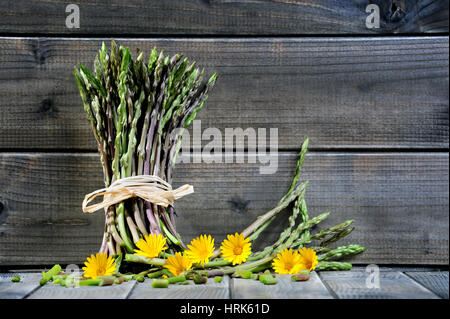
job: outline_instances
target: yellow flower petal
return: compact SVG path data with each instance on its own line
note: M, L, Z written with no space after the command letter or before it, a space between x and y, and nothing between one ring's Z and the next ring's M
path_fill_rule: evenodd
M134 250L135 254L146 257L153 258L157 257L162 251L168 248L166 245L166 239L163 235L159 234L149 234L151 235L146 235L135 244L139 249Z
M300 254L296 251L292 251L292 249L285 249L279 253L278 253L276 257L273 261L272 265L275 271L279 274L295 274L304 268Z
M299 253L301 260L302 265L303 263L304 269L301 270L307 270L311 271L315 269L318 263L318 258L315 251L311 248L307 248L303 247L304 248L299 249Z
M106 253L97 253L95 256L91 255L84 264L86 265L82 268L84 272L83 277L95 279L99 276L105 276L113 274L116 270L116 265L114 261L112 256L108 257Z
M188 257L185 255L183 255L179 252L175 252L175 256L171 256L167 258L166 263L167 263L164 267L166 268L175 276L181 275L184 271L191 269L192 265L192 260Z
M249 242L249 238L244 238L243 234L236 233L235 235L228 235L226 239L222 243L220 250L224 259L232 263L232 265L240 264L243 262L245 262L251 253L251 243Z
M214 239L209 235L202 235L199 237L195 238L191 241L191 245L186 246L190 249L185 251L186 255L191 259L193 263L200 263L204 267L205 263L209 263L209 258L213 256L214 249Z

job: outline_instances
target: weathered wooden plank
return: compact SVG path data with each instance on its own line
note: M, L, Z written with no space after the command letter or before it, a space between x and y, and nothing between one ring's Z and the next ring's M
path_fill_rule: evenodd
M42 277L41 273L0 273L0 299L21 299L26 297L40 286L39 282ZM20 276L21 279L20 282L16 283L11 282L11 279L16 276Z
M195 285L191 280L189 285L171 285L166 289L151 288L152 280L148 279L143 283L137 283L129 297L131 299L230 299L229 281L230 279L225 275L221 283L215 283L213 278L209 278L208 283L201 285Z
M369 279L369 273L356 271L349 271L347 272L320 272L320 277L333 291L339 298L346 299L435 299L440 298L432 292L411 279L401 272L379 272L379 288L365 284Z
M147 53L155 46L169 53L181 52L193 59L209 73L217 71L219 79L205 107L198 115L202 128L219 128L224 142L225 128L259 129L265 127L268 140L270 128L278 129L278 148L286 150L297 150L304 135L310 136L312 149L384 148L393 149L414 148L447 149L449 144L448 37L408 37L404 38L268 38L237 39L217 38L185 39L120 39L118 43L132 47L133 53L138 46ZM25 149L61 149L97 150L72 74L73 67L78 61L90 66L101 44L101 39L0 38L0 105L2 112L0 119L0 149L16 150ZM201 146L206 146L210 137L205 136ZM236 141L235 147L243 147L244 141Z
M292 35L305 34L346 34L351 33L361 34L415 32L448 32L448 2L444 0L393 0L387 1L379 0L347 1L330 0L300 1L251 1L247 0L229 1L220 0L204 1L144 1L140 0L128 1L77 1L80 13L80 28L66 28L66 7L68 3L53 0L49 1L31 1L19 0L2 4L0 8L1 21L0 28L4 33L108 34L226 34L238 35L247 34L288 34ZM370 4L379 4L380 20L380 27L371 29L366 26L367 13L365 8Z
M37 290L27 297L27 299L125 299L129 295L136 283L137 282L133 280L116 285L99 287L93 286L88 287L84 286L69 288L61 286L58 284L49 283Z
M379 271L390 272L404 272L402 273L411 272L428 272L433 271L433 272L437 271L435 266L431 265L420 265L412 267L411 265L403 265L399 264L401 265L384 265L379 267ZM354 265L351 270L354 271L361 271L363 272L367 270L368 265ZM369 269L371 265L369 265Z
M293 282L290 280L291 275L275 275L279 282L275 285L265 285L258 281L238 278L231 279L231 298L234 299L332 299L333 297L322 282L316 272L312 272L310 276L310 280L303 282Z
M449 272L447 271L419 272L416 271L412 272L406 272L406 274L442 298L449 299Z
M310 180L306 196L311 217L328 210L333 212L323 227L354 218L356 229L343 243L359 243L369 249L354 259L355 263L402 264L448 264L448 197L448 153L348 153L344 154L308 153L302 173L304 178ZM85 257L98 249L102 237L104 218L102 212L86 215L81 212L81 203L84 195L102 186L102 172L97 154L0 154L0 265L27 264L82 263ZM194 185L195 193L178 201L176 206L178 213L177 226L186 241L202 233L212 233L218 244L227 234L242 230L258 216L272 208L288 188L295 169L297 154L280 153L278 157L278 171L271 175L260 175L259 168L268 164L204 163L179 164L175 172L175 187L188 183ZM255 247L275 241L287 220L287 214L282 214L260 238Z

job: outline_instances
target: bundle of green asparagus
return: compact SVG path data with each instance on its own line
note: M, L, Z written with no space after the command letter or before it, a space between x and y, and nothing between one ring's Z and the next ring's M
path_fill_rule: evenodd
M95 73L81 64L73 70L83 103L97 143L104 174L104 181L106 188L114 181L135 175L153 175L161 178L170 184L173 177L173 169L180 146L181 136L184 129L189 126L207 99L209 90L215 85L216 73L204 82L204 71L196 67L196 63L191 63L179 53L171 57L153 48L146 64L143 53L138 54L137 58L133 60L129 48L118 47L113 40L109 51L104 44L94 60ZM115 255L125 252L133 252L136 243L141 237L150 233L161 233L167 238L171 249L178 250L184 246L175 226L175 211L173 207L164 208L136 198L132 198L106 209L105 227L102 245L100 251Z
M110 51L103 45L94 62L94 74L81 64L73 70L82 100L97 142L103 169L105 186L110 186L115 181L132 176L155 175L171 184L176 156L179 151L182 132L190 124L204 104L216 80L216 74L203 82L203 72L180 54L169 57L153 48L147 64L143 62L143 52L133 60L129 49L117 45L112 41ZM200 278L225 274L238 274L244 272L258 272L274 267L276 258L282 264L283 253L290 258L298 258L289 251L312 246L311 266L301 265L306 269L346 270L351 268L351 263L335 261L343 257L363 252L365 248L358 245L349 245L331 249L326 247L351 233L353 220L348 220L335 226L312 233L313 228L328 217L329 212L310 218L307 209L305 198L307 181L300 182L300 173L308 146L308 138L302 145L293 180L287 192L273 209L259 217L231 241L243 244L237 249L240 260L225 258L224 252L233 248L229 243L214 251L213 241L205 236L196 240L201 247L199 251L192 242L187 250L175 226L175 211L173 206L164 207L156 205L139 198L134 197L108 207L105 212L105 228L100 253L118 257L115 264L103 257L102 262L109 265L111 272L119 270L121 262L148 264L151 268L142 272L138 277L149 276L153 278L169 274L167 270L169 258L181 268L180 272L173 270L172 275L184 274L189 278ZM292 209L287 226L276 242L260 251L249 252L247 242L254 242L271 223L277 214L288 208ZM136 249L136 243L142 241L151 252L150 256ZM164 238L148 237L149 234L161 234ZM197 257L205 252L204 256L195 261ZM264 281L273 282L268 276ZM288 273L297 273L293 268Z

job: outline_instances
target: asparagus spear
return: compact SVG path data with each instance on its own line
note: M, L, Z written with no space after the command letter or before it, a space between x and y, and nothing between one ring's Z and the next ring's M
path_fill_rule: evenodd
M42 272L42 279L46 281L49 281L53 279L53 275L54 276L60 273L62 268L61 267L59 264L55 264L50 270L46 272Z
M350 263L344 262L332 262L323 261L319 262L316 268L316 270L331 270L338 271L347 270L351 270L352 266Z
M292 194L298 182L300 177L300 173L308 147L309 140L307 136L302 145L296 167L296 171L290 187L288 191L279 201L278 206L279 206L283 203L285 203L288 198L292 198ZM263 230L268 227L269 224L274 220L275 214L271 216L268 212L266 215L269 215L269 218L266 218L263 223L257 224L256 229L252 230L253 233L251 237L252 240L256 240L256 239ZM286 234L280 236L286 236ZM287 205L283 207L284 209ZM248 230L247 228L244 232ZM305 187L306 189L306 184Z
M276 215L289 205L295 199L300 196L304 196L304 195L308 182L302 182L297 188L286 197L274 208L270 211L265 214L258 217L257 220L247 227L242 233L246 237L247 237L254 233L259 228L270 220ZM254 235L253 237L249 237L253 240L255 239Z
M319 261L327 261L331 259L338 259L348 255L358 254L363 252L367 249L366 248L359 245L353 244L352 245L342 246L336 248L330 251L319 257Z
M325 240L320 243L320 246L326 246L343 238L349 234L354 230L354 227L350 228L347 228L342 230L330 238L329 238Z

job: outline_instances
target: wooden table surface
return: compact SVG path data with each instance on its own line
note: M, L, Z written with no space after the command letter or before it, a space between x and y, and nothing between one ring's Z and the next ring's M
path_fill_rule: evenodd
M144 283L131 281L118 285L103 287L89 287L67 288L49 283L41 287L39 283L42 275L37 271L12 271L0 274L0 299L128 299L273 299L427 299L449 299L449 271L421 269L381 268L379 274L379 288L369 288L366 283L369 279L369 273L363 268L356 268L351 271L339 272L323 271L318 273L313 272L309 281L303 282L291 282L290 275L277 275L278 284L274 286L267 286L257 281L225 277L221 283L216 283L210 279L206 285L172 285L167 289L156 289L151 287L151 279L147 279ZM18 275L22 278L18 284L11 282L11 278Z

